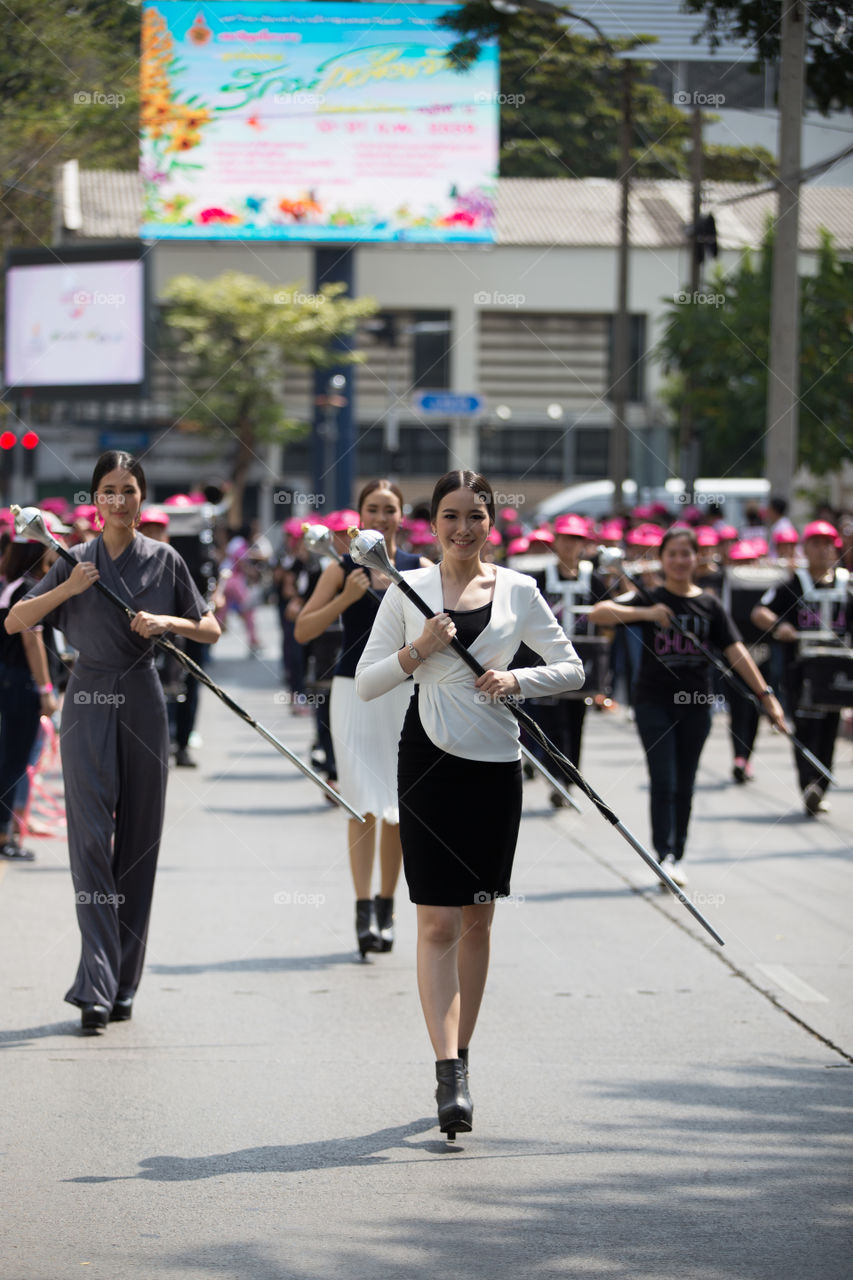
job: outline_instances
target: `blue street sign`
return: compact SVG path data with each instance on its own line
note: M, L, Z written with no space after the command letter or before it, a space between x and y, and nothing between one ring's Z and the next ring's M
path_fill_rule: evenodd
M464 417L476 416L485 411L485 400L476 394L455 392L422 392L414 395L412 401L414 409L424 414L433 414L448 417Z

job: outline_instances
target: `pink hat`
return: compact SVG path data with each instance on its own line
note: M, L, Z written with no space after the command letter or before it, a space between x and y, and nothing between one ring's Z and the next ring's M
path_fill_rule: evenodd
M169 516L164 512L150 509L144 510L140 513L139 521L140 525L150 524L151 525L159 525L165 527L169 526Z
M190 506L195 505L194 499L190 495L181 493L171 495L165 499L163 505L168 506Z
M724 524L717 526L716 532L719 542L728 541L735 542L739 540L739 535L737 529L733 526Z
M622 522L618 520L606 520L600 525L599 536L603 541L621 541L623 530Z
M626 537L626 541L629 545L650 547L659 546L663 538L663 532L658 525L644 523L629 531Z
M554 532L558 535L586 538L590 537L590 527L586 518L573 514L566 514L558 517L554 522Z
M792 528L786 529L784 528L777 531L773 536L773 541L778 544L789 544L794 545L800 540L796 530Z
M499 513L498 518L507 521L517 521L518 517L518 511L512 508L504 508Z
M359 513L351 509L341 509L343 510L333 511L323 518L323 522L332 532L346 532L351 526L359 527L360 523Z
M814 537L828 537L834 540L838 539L838 533L834 526L827 521L823 520L817 520L808 524L803 531L803 542Z
M755 550L755 554L760 557L768 555L769 546L767 540L762 536L757 536L749 540Z
M700 547L714 547L718 545L719 539L718 532L709 526L698 526L695 531L697 542Z
M412 530L409 536L409 542L412 547L424 547L434 545L435 538L427 522L421 522L423 526Z
M652 507L649 505L641 505L634 508L631 513L633 517L643 521L648 520L654 513Z
M79 520L87 521L91 523L97 515L97 507L93 505L81 505L75 507L70 518L75 522Z
M543 527L535 530L528 535L530 545L539 544L550 546L554 543L554 534L548 529Z
M489 543L493 545L502 545L502 538L497 528L493 527L489 531L486 540Z
M507 555L512 556L523 555L529 551L530 544L528 538L524 537L519 537L512 540L507 547Z
M303 533L303 523L305 523L300 517L292 516L282 523L282 529L285 534L291 537L301 537Z
M754 542L750 540L742 540L733 544L729 551L729 558L733 561L739 561L753 559L757 559L760 554Z
M62 517L69 508L67 500L61 497L49 497L41 500L39 504L42 510L51 512L56 515Z

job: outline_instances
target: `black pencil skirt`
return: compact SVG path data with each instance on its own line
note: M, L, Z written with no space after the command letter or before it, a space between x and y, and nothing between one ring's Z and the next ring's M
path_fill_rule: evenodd
M485 902L508 894L522 808L522 773L520 761L491 762L462 759L438 749L426 735L419 716L418 699L414 695L407 711L399 744L398 769L400 830L404 870L412 902L427 905L460 906Z

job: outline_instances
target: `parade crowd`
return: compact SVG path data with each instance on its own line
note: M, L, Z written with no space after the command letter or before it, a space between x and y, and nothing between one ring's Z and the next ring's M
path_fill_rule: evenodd
M156 638L167 634L199 663L225 627L244 630L248 658L261 657L256 610L272 604L280 620L281 654L271 655L291 714L312 721L311 765L364 817L346 823L358 956L364 961L394 947L394 901L401 869L418 916L417 980L427 1031L435 1053L439 1124L449 1138L473 1127L468 1052L486 982L495 901L509 893L525 778L549 764L539 736L520 731L510 704L522 704L557 752L579 768L588 716L623 714L635 723L648 768L651 844L676 885L688 884L684 863L696 774L715 711L729 716L733 786L751 782L760 721L789 736L804 815L812 821L828 810L836 739L851 715L853 514L822 508L796 529L782 497L747 509L738 528L712 503L672 510L658 503L596 521L575 510L532 528L515 507L498 510L487 479L465 470L440 478L427 505L410 512L396 483L382 477L365 483L352 509L288 519L271 535L253 526L231 530L200 493L176 494L156 506L147 502L144 470L130 455L111 451L96 461L89 506L46 498L39 504L47 530L71 553L71 563L0 516L0 857L12 862L32 860L31 838L46 833L30 810L30 792L59 710L69 853L82 946L79 971L65 999L79 1007L85 1035L130 1018L144 960L170 756L178 768L196 766L198 682L156 648ZM360 562L349 538L356 528L382 534L388 571ZM174 530L191 511L202 516L191 544L169 545ZM555 809L573 803L566 776L548 788ZM130 609L126 619L93 586L107 585ZM460 641L481 666L476 677L456 653Z

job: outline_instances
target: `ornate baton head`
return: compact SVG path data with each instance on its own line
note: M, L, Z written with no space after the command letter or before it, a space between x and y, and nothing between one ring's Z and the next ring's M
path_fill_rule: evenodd
M339 559L338 555L333 543L330 530L325 525L304 523L302 527L304 545L311 551L327 553Z
M362 567L375 569L396 581L400 576L397 569L390 561L383 535L377 530L359 530L353 527L348 530L351 541L349 550L353 560Z
M23 508L13 504L10 508L13 515L16 534L25 535L29 538L40 543L49 548L55 548L57 544L45 525L41 510L36 507Z

